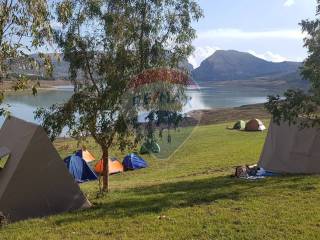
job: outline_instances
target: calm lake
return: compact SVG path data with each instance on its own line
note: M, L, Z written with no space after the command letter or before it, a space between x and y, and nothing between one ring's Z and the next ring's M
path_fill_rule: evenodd
M266 96L270 94L274 94L277 92L266 89L250 87L217 86L215 87L202 88L194 90L188 90L188 94L191 98L190 102L187 105L184 110L186 112L193 110L227 107L234 107L248 104L261 103L265 102L267 98ZM33 113L37 107L48 107L53 104L65 101L72 95L72 88L66 86L62 86L54 90L40 91L36 97L33 96L27 93L20 93L7 96L5 103L8 104L9 109L13 115L20 118L28 121L35 122ZM2 125L4 119L0 118L0 125Z

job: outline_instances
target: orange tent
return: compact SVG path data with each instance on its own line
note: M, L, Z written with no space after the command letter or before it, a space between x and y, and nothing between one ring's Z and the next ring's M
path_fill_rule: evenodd
M81 157L81 158L87 162L91 162L95 160L95 159L91 153L87 150L82 150L84 149L80 150L77 152L77 155Z
M116 159L109 159L109 175L123 172L124 170L122 163ZM101 159L95 166L95 171L96 173L101 174L103 173L103 160Z
M245 130L248 131L264 131L266 128L262 122L261 120L257 119L252 119L246 123Z

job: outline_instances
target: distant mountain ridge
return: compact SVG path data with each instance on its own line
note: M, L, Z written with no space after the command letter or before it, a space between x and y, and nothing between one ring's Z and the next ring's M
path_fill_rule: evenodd
M248 79L270 75L289 74L297 71L302 64L298 62L283 62L279 63L271 62L261 59L252 55L248 53L231 50L218 50L212 55L203 61L199 67L193 71L193 75L196 80L202 82L207 81L240 80Z
M307 81L303 81L299 69L303 63L286 61L278 63L264 60L249 53L236 51L237 50L217 50L216 52L202 62L200 66L196 69L186 60L181 62L180 67L189 71L195 81L201 85L206 84L211 84L217 82L237 81L237 83L248 84L258 86L263 86L268 85L272 87L278 86L279 84L284 86L288 83L288 87L302 86L303 87L307 85ZM69 75L69 63L63 60L61 55L61 61L59 61L53 57L52 62L54 66L53 79L56 80L61 80L68 79ZM35 75L34 72L25 70L21 71L16 68L15 74L20 73Z

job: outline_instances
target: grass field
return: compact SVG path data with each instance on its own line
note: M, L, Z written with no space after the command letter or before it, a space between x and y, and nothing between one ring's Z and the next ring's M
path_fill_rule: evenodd
M95 194L98 190L97 181L81 185L82 189L94 205L91 209L73 212L50 217L19 222L4 226L0 231L0 239L115 239L265 239L320 239L320 182L318 176L305 176L277 177L251 182L230 177L234 172L234 166L245 164L256 164L267 133L251 133L226 130L226 124L199 127L194 130L191 136L169 160L156 160L150 156L146 158L150 165L147 169L122 174L111 177L111 193L102 198L97 199ZM61 140L56 143L56 147L63 157L76 147L74 142ZM88 143L89 148L98 156L99 152L93 143ZM122 153L112 152L115 156L123 157Z

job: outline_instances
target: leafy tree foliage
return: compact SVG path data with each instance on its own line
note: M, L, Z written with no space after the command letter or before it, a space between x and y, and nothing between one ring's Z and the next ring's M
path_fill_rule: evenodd
M108 164L109 150L111 146L118 146L121 150L134 147L145 136L154 137L153 129L166 121L166 126L173 126L179 118L179 112L186 101L184 90L188 82L188 77L180 71L174 69L194 51L191 44L196 35L191 25L193 20L197 20L202 16L202 12L195 0L62 0L57 8L57 21L62 24L62 28L55 33L58 44L61 48L65 59L70 63L70 77L74 86L74 93L70 100L63 104L53 106L49 109L38 109L36 116L43 120L43 125L53 140L61 133L64 127L68 127L70 135L80 140L90 136L100 145L103 154L104 170L104 190L108 190ZM141 111L147 112L147 123L143 124L139 123L138 118Z
M40 68L40 63L30 56L31 52L41 46L50 41L52 34L50 24L50 16L47 1L45 0L1 0L0 3L0 81L2 82L8 78L13 72L12 67L22 69L20 70ZM12 87L16 90L28 88L28 78L23 75L19 75L17 83ZM42 64L50 74L52 70L51 62L49 58L43 54L39 54L43 59ZM0 103L2 103L4 99L4 93L2 90L0 96ZM35 95L37 82L32 88ZM4 109L1 109L1 113L4 114Z
M291 89L285 92L283 99L279 96L269 96L269 100L265 107L273 114L273 120L279 124L282 121L288 121L290 125L298 123L303 127L311 127L320 126L319 110L320 102L320 18L318 17L320 13L320 0L317 0L317 5L316 18L313 20L304 20L300 23L303 32L307 34L307 36L304 40L304 45L308 50L308 56L303 65L301 72L303 78L310 81L310 89L307 93L301 90L295 90Z

